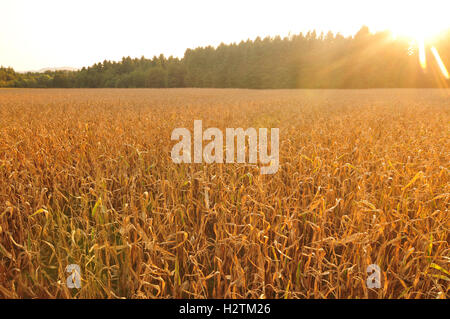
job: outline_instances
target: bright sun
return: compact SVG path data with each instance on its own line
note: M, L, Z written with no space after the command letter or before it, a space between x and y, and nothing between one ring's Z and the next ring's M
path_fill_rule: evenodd
M392 32L397 36L403 36L415 39L419 41L430 39L437 35L442 31L450 27L448 16L448 13L450 9L450 2L447 0L412 0L408 1L394 1L390 8L385 8L387 21L385 20Z
M426 51L429 48L442 74L446 79L450 79L450 75L437 50L432 44L432 39L441 32L450 28L449 21L446 16L450 8L450 3L448 0L442 1L413 1L405 2L399 1L390 8L391 16L390 29L394 37L405 37L411 39L414 44L418 49L420 66L425 70L427 68Z
M390 28L393 34L398 37L406 37L414 39L418 41L425 40L430 40L444 30L445 30L445 27L440 25L437 23L422 24L422 23L415 21L410 21L410 23L402 23L397 25Z

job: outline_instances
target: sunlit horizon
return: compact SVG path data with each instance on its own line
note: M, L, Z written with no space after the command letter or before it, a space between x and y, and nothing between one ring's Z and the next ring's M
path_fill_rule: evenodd
M5 13L0 25L0 65L13 68L19 72L61 67L81 68L104 60L119 61L124 55L134 58L144 56L148 58L159 55L182 57L186 49L202 46L217 46L221 43L236 43L250 39L305 33L314 30L318 33L329 31L347 36L353 35L363 26L368 26L371 32L390 31L396 37L409 37L416 40L428 41L441 32L450 28L449 20L445 17L450 8L448 1L360 1L350 0L339 2L324 0L311 2L299 1L279 1L275 3L267 1L230 1L223 3L202 0L189 3L179 1L153 2L130 0L125 5L118 1L60 1L46 0L40 2L21 0L4 0L0 5L0 10ZM427 64L421 58L420 63Z

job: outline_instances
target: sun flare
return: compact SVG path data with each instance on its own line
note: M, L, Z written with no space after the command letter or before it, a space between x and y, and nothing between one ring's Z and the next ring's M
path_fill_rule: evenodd
M405 38L410 40L413 47L417 48L419 64L424 71L431 65L427 61L427 51L431 51L431 56L433 56L441 73L446 79L450 78L448 71L436 48L433 43L440 33L450 29L449 21L444 16L444 12L448 12L449 3L445 1L412 1L406 6L402 2L397 2L391 9L391 18L389 29L395 38Z
M441 72L446 79L450 79L450 75L438 52L436 48L435 47L431 47L431 51L433 54L433 55L435 58Z
M446 13L450 7L449 1L426 1L420 0L416 1L412 0L407 2L399 1L392 5L389 11L390 13L387 23L390 30L397 37L405 37L413 39L417 41L430 41L441 32L449 28L450 26Z

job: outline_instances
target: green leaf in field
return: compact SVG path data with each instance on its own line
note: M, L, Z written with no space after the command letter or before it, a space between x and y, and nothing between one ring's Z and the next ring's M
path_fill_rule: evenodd
M31 250L31 242L30 233L28 233L27 240L28 251L29 250Z
M300 265L301 267L301 262L300 260L297 266L296 277L296 284L299 285L299 282L301 274L301 270Z
M179 210L179 214L181 219L182 224L185 225L184 214L185 213L181 210Z
M179 284L177 285L181 285L181 280L179 272L179 266L178 259L176 259L175 264L175 281Z
M290 280L289 280L286 290L285 294L284 299L288 299L289 295L289 290L291 282Z
M49 212L45 209L42 208L38 210L29 217L31 217L36 215L40 213L47 213Z
M431 262L431 258L433 245L433 236L431 233L430 238L430 242L428 246L427 251L428 260Z
M424 175L422 171L419 171L407 185L402 188L402 191L406 190L409 186L410 186L418 179L423 177Z
M443 275L433 275L431 276L439 279L442 279L446 281L449 281L450 283L450 278Z
M92 210L92 217L95 217L97 210L100 205L102 205L102 201L101 198L99 198L94 206Z
M449 276L450 276L450 272L446 270L440 266L434 263L431 263L430 267L431 267L444 273Z
M92 217L96 217L94 216L98 215L98 221L101 223L99 224L104 224L104 215L105 211L103 206L102 203L101 196L97 201L92 210ZM98 214L97 211L99 209L101 210Z

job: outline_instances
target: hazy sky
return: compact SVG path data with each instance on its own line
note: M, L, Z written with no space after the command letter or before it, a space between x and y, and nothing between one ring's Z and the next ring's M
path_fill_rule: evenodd
M355 33L363 24L368 25L372 30L391 29L397 32L417 32L422 29L429 33L449 26L450 0L417 1L413 0L323 0L293 1L281 0L271 1L229 0L225 1L205 0L167 0L151 1L129 0L124 1L106 0L0 0L0 65L13 67L19 71L61 66L81 67L105 60L119 60L124 56L139 57L163 54L182 57L186 48L235 42L258 36L286 35L311 30L329 30L347 35Z

